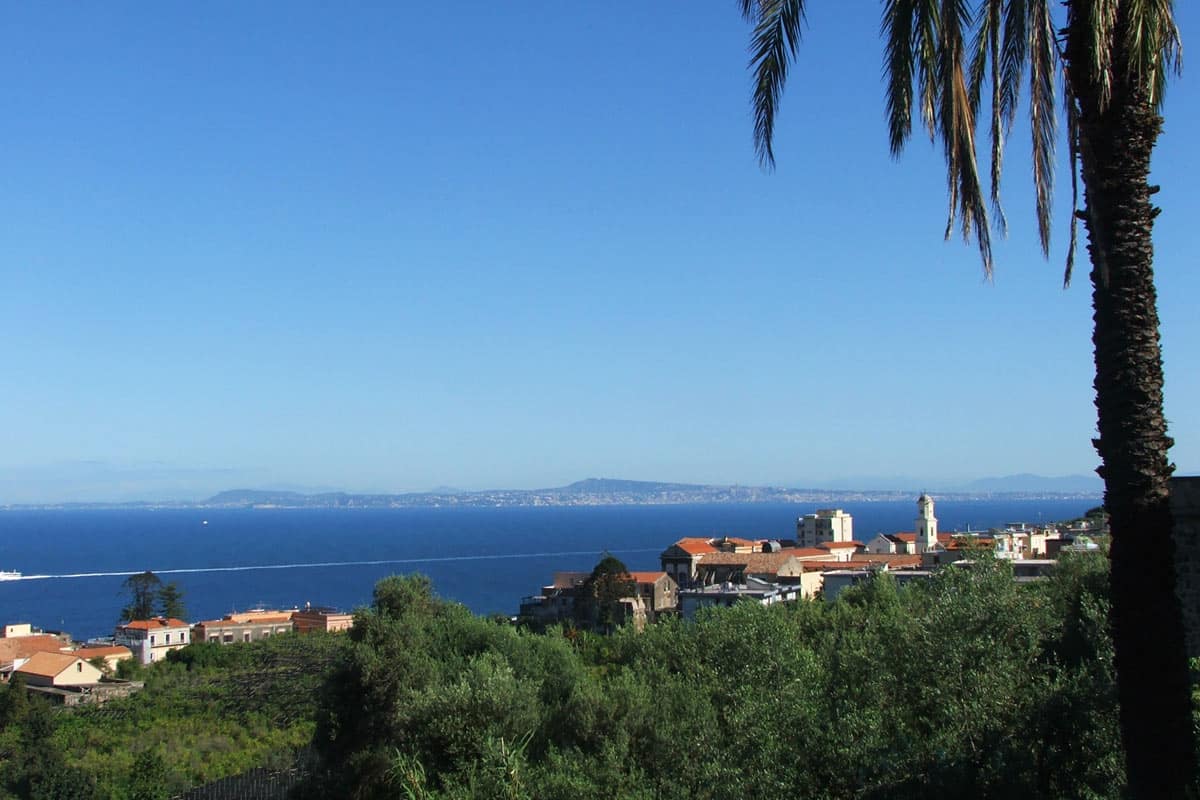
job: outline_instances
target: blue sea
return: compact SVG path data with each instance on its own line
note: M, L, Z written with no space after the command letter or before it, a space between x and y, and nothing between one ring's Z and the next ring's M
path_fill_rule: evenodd
M19 570L24 579L0 582L0 622L28 622L49 630L64 630L81 639L110 634L127 599L121 585L129 573L150 569L182 588L190 620L210 619L256 606L291 607L308 603L350 609L369 603L374 582L390 574L420 572L431 578L436 592L482 614L515 614L522 596L534 594L559 570L589 570L606 550L634 569L658 569L658 554L679 537L728 535L752 538L793 538L796 518L817 508L815 504L723 505L393 509L389 510L305 509L225 509L0 511L0 570ZM941 530L982 529L1014 521L1039 522L1078 517L1098 500L938 501L936 512ZM855 537L863 542L880 532L912 530L916 507L914 502L866 502L841 505L854 516Z

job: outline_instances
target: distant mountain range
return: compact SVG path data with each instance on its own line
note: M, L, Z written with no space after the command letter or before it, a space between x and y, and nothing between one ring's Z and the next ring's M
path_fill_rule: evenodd
M297 491L242 489L223 491L205 500L172 502L155 501L100 503L62 503L27 505L22 507L61 508L164 507L193 508L361 508L646 505L698 503L826 503L901 500L913 499L916 488L885 489L799 488L729 485L711 485L598 478L588 478L565 486L533 490L513 489L468 491L446 488L421 492L389 493L354 493L338 491L306 493ZM940 499L983 499L991 497L1024 498L1100 498L1103 488L1099 480L1081 476L1047 478L1028 474L978 480L956 488L928 489Z
M601 478L588 478L565 486L531 490L437 491L396 494L356 494L340 492L314 494L245 490L221 492L201 505L219 507L329 507L384 508L388 507L641 505L650 504L777 502L792 503L904 500L913 497L912 489L869 490L819 489L692 484ZM1095 498L1101 495L1102 485L1085 477L1041 478L1031 474L979 480L958 489L938 492L941 499L976 499L996 496L1034 498Z
M1103 491L1103 483L1097 475L1075 475L1056 477L1047 477L1025 473L1010 476L978 479L967 484L961 489L970 492L975 491L993 493L1031 492L1076 493L1093 493L1099 496Z

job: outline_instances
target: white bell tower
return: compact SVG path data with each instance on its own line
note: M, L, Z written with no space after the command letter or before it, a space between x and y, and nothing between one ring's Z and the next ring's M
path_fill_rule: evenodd
M916 552L919 554L937 549L938 539L937 519L934 515L934 500L924 493L917 500L918 515L915 521L916 541Z

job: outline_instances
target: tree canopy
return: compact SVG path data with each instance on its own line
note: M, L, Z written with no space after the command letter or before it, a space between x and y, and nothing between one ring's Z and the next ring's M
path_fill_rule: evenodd
M147 570L130 576L121 584L130 596L130 602L122 610L122 620L128 621L149 619L155 616L157 601L163 582L151 571Z

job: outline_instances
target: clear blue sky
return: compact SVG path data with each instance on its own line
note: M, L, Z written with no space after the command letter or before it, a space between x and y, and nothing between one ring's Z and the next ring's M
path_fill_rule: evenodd
M549 486L589 476L727 483L813 485L848 476L905 476L930 483L1020 472L1088 473L1094 468L1090 296L1085 267L1069 291L1060 288L1069 207L1068 172L1060 168L1059 223L1049 263L1036 248L1025 128L1016 129L1006 163L1010 237L999 247L996 283L984 283L975 247L941 240L946 203L938 151L918 135L900 162L889 159L883 113L877 2L813 3L808 34L784 104L774 174L758 168L752 147L745 28L732 2L715 3L191 4L5 4L0 32L0 324L4 375L0 419L0 502L199 494L234 486L293 486L377 490ZM1197 71L1171 85L1154 172L1161 185L1156 257L1173 453L1182 473L1200 472L1200 314ZM1175 4L1186 45L1200 38L1200 14L1187 2Z

